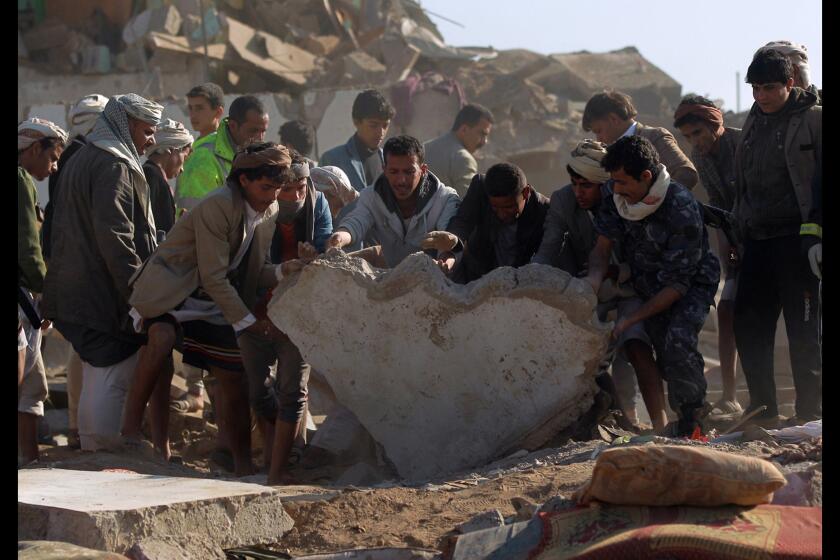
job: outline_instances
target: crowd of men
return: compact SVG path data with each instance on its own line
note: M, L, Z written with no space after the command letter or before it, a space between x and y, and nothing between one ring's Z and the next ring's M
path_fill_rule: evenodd
M217 460L239 476L253 474L250 421L252 411L260 425L270 485L289 481L287 466L305 414L310 370L294 343L268 319L266 310L276 284L330 249L342 249L382 267L395 267L408 255L424 250L455 283L471 282L500 266L551 265L589 282L597 299L599 317L615 324L599 376L629 425L638 428L636 384L656 432L678 438L702 435L707 414L759 413L753 420L766 427L780 426L773 370L774 337L779 313L784 311L796 394L794 424L821 417L821 358L819 328L821 262L821 93L809 82L806 48L782 40L758 49L746 72L755 100L742 130L725 127L721 110L703 96L687 95L676 109L673 123L693 149L686 157L669 130L640 124L631 97L615 90L598 93L586 103L581 126L596 139L583 138L570 154L569 183L547 197L539 193L516 164L498 163L480 175L474 155L490 138L495 118L488 109L471 103L460 109L450 132L424 143L405 135L385 139L396 110L378 90L365 90L356 97L351 116L356 132L345 142L312 159L314 131L307 122L289 121L280 128L281 145L264 141L270 118L257 97L236 97L225 114L222 89L208 82L186 94L194 139L182 123L163 118L161 105L134 94L85 96L70 110L70 135L49 121L32 117L18 126L19 392L19 445L24 463L38 460L37 431L47 387L40 347L42 331L54 326L78 354L69 374L71 444L91 452L117 444L130 448L143 445L142 424L147 413L153 447L167 461L179 460L170 450L168 424L171 411L201 410L208 391L219 428ZM725 284L717 305L723 398L710 406L698 338L724 275ZM174 349L181 353L189 390L181 401L170 400ZM749 406L743 411L735 391L736 353L740 355L750 395ZM33 180L50 177L50 199L42 219ZM720 226L717 258L711 250L707 225ZM708 192L709 205L700 204L692 192L698 183ZM676 420L669 424L663 382Z

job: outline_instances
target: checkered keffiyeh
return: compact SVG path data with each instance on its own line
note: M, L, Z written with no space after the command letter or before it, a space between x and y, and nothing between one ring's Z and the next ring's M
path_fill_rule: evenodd
M128 122L128 118L132 117L154 125L159 124L163 108L162 106L132 93L115 97L109 100L88 137L88 141L93 145L111 153L117 157L126 161L132 169L143 175L142 166L139 155L131 138Z

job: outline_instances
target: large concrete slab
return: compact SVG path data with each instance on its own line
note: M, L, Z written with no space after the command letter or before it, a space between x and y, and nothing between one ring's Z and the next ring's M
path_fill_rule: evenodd
M195 478L180 478L116 472L99 472L56 469L24 469L18 471L18 540L56 540L96 549L124 553L137 543L158 541L180 547L195 557L224 559L223 548L277 542L293 525L293 520L283 509L280 496L273 488L252 484Z
M403 479L419 481L488 462L538 432L550 437L549 423L555 431L570 425L591 406L596 388L594 381L598 360L608 340L609 326L599 323L594 313L595 298L588 286L560 270L540 265L498 269L466 287L449 282L430 257L420 253L410 256L392 271L374 270L363 261L334 250L293 277L286 278L276 290L269 309L270 319L297 344L304 358L328 380L338 400L352 412L379 443Z

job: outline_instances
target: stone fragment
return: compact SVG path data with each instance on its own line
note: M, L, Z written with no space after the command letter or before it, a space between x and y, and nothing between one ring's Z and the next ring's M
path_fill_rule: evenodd
M504 525L504 517L498 509L493 509L480 514L465 522L458 525L455 529L462 534L471 532L481 530L499 527Z
M55 469L23 469L18 471L18 539L58 540L96 549L124 553L137 543L149 548L174 547L188 552L188 557L225 559L223 548L278 541L293 525L293 520L283 509L279 493L270 487L215 480L156 476L117 472L96 472Z
M404 479L420 481L479 465L520 448L517 444L550 423L559 430L575 422L594 403L596 367L609 338L609 326L598 321L594 311L595 297L587 283L552 267L540 265L497 269L476 282L463 286L449 282L431 258L421 253L409 256L393 270L375 270L360 259L333 250L296 275L282 279L269 306L269 318L297 344L304 358L328 380L339 402L356 415Z
M64 542L52 541L18 541L18 560L128 560L126 556L117 553L94 550Z

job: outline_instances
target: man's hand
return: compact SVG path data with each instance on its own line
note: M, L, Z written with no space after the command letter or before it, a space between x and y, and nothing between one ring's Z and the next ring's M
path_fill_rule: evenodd
M328 239L326 243L326 249L334 248L338 248L339 249L351 243L352 239L348 231L340 230L333 233Z
M816 277L820 280L822 280L821 267L822 263L821 246L821 242L810 247L808 251L808 258L811 270Z
M275 336L275 331L279 332L270 320L266 319L260 319L245 329L250 332L259 336L267 337L271 337Z
M439 252L450 252L458 243L458 237L451 233L444 231L431 231L422 239L420 245L423 250L435 249Z
M307 259L311 260L317 257L319 254L316 248L311 244L307 242L298 242L298 257L301 259Z
M300 271L313 259L292 259L284 262L280 265L282 274L284 277Z
M456 260L454 255L450 252L444 252L436 261L436 262L440 268L446 275L450 275L455 265Z
M617 341L625 331L632 326L635 322L627 318L619 318L616 323L612 332L612 338Z
M42 321L40 329L44 332L48 331L51 327L52 325L51 321L44 319Z

